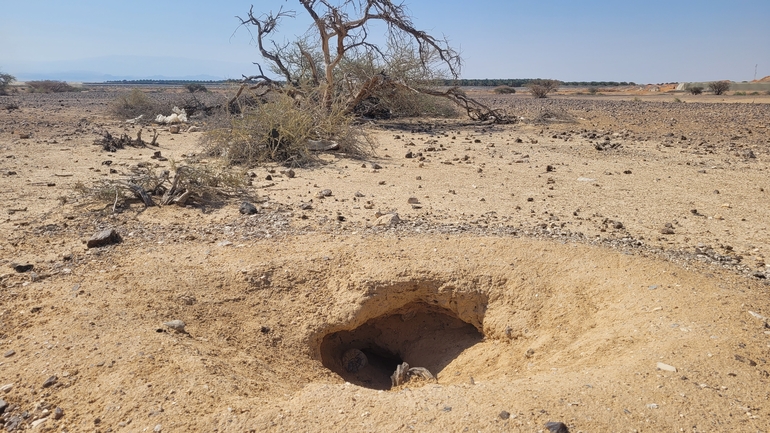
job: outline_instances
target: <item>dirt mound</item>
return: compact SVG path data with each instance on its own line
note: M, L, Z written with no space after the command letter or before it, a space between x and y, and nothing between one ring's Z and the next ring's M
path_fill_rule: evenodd
M764 77L758 80L755 81L759 82L770 82L770 76L765 76L767 77Z

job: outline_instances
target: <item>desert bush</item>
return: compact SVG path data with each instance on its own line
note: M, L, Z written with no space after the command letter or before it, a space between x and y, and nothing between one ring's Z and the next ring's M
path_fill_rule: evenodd
M687 89L692 95L698 95L702 94L703 91L703 87L699 86L692 86Z
M354 155L364 155L367 150L360 143L369 143L368 138L360 127L353 125L354 118L346 110L345 104L341 101L334 101L329 108L314 88L296 90L305 94L304 98L297 100L283 92L267 95L268 100L252 106L244 106L240 115L228 117L229 124L214 128L204 135L204 146L207 154L223 158L227 164L253 166L268 162L277 162L292 166L308 165L316 160L309 141L320 142L330 146L334 143L338 146L338 151Z
M730 82L726 80L721 81L717 81L709 83L708 88L716 95L721 95L730 89Z
M454 118L458 116L457 106L446 99L408 90L403 88L385 89L379 92L375 92L373 96L364 101L355 108L354 113L362 116L371 118L428 117Z
M600 90L596 87L592 87L594 86L588 88L588 93L592 95L596 95L599 91Z
M732 95L739 96L746 96L747 94L746 92L742 91L737 91Z
M112 104L111 111L115 116L124 119L131 119L141 116L148 121L152 120L157 114L170 112L170 107L166 107L170 104L162 104L152 99L146 94L138 89L133 89L130 93L120 94Z
M548 93L555 91L559 87L560 83L558 80L548 79L538 79L530 81L527 85L533 97L538 98L546 98Z
M503 86L499 86L494 89L494 93L499 94L515 94L516 92L515 88L510 86L504 85Z
M202 84L196 83L192 83L185 86L185 87L190 93L201 92L208 92L208 89Z
M6 95L8 86L14 81L15 81L15 77L9 74L0 72L0 95Z
M53 93L76 92L84 89L74 87L63 81L45 80L39 81L29 81L27 84L31 93Z

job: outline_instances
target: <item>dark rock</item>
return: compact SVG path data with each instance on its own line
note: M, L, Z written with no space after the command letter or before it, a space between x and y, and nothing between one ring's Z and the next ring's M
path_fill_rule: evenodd
M117 243L121 242L122 238L115 229L105 229L93 235L87 242L87 248L95 248Z
M767 277L765 273L757 271L757 272L752 273L752 276L759 279L766 279Z
M0 414L4 413L4 412L8 406L7 402L3 401L5 400L0 399Z
M661 234L668 235L670 235L675 234L675 230L674 232L673 228L667 227L663 227L665 228L661 229Z
M31 264L13 264L12 266L15 271L19 273L24 273L29 271L33 269L35 265Z
M53 416L54 420L57 420L62 418L64 414L64 412L62 408L58 407L56 407L54 411Z
M258 211L256 207L252 204L248 202L243 202L240 206L239 211L241 214L248 215L253 215L258 213Z
M265 180L266 180L270 181L274 179L272 177L269 173L265 178Z
M58 379L58 377L54 375L54 376L49 377L42 385L43 388L47 388L57 383Z
M613 224L613 226L614 228L620 230L618 229L623 229L624 227L623 223L618 221L615 221Z
M510 417L510 413L506 411L501 411L499 415L499 417L503 420L508 420Z
M547 429L552 433L569 433L569 429L568 428L564 423L560 422L547 422L545 425L546 429Z
M5 352L3 356L6 358L13 356L16 352L13 350L7 350L9 351Z
M382 169L382 166L378 165L380 164L374 163L372 165L372 169L379 170L377 169Z

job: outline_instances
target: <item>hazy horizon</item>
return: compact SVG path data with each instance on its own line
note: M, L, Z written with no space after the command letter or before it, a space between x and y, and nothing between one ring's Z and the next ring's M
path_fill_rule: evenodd
M458 0L440 2L407 2L416 27L438 37L445 36L463 55L462 79L551 78L566 81L620 81L643 83L728 80L749 81L770 75L770 25L770 2L755 0L733 2L728 6L712 1L658 1L616 3L596 0L577 3L564 0L546 2L493 0L471 6ZM0 38L4 50L0 58L0 71L15 75L19 80L58 79L69 81L95 81L131 79L237 79L257 72L252 62L261 62L248 30L238 27L237 15L245 16L251 4L226 0L214 7L199 0L160 3L138 0L129 4L104 3L90 0L69 4L47 0L8 3ZM291 40L305 31L310 21L297 4L275 0L261 2L254 10L277 11L279 7L297 10L297 19L285 21L279 27L278 41Z

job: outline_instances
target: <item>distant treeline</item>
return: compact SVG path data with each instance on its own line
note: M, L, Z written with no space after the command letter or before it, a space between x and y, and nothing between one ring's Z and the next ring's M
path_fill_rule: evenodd
M145 79L141 79L139 80L121 80L105 81L104 84L125 84L148 85L176 85L199 84L213 84L236 83L240 82L242 80L236 80L232 79L226 80L167 80Z
M524 87L529 83L538 79L459 79L457 80L438 80L436 84L447 86L478 87L496 87L501 86L520 87ZM630 86L637 85L633 82L595 81L579 81L565 82L560 82L562 86L591 87Z
M496 87L500 86L523 87L529 83L538 79L461 79L455 80L447 79L445 80L435 80L430 83L434 85L445 86L480 87ZM144 80L124 80L106 81L105 84L125 84L148 85L183 85L200 83L201 84L213 84L238 83L242 80L231 79L227 80L162 80L146 79ZM633 86L637 84L633 82L595 81L574 81L570 82L561 82L561 86L590 87Z

